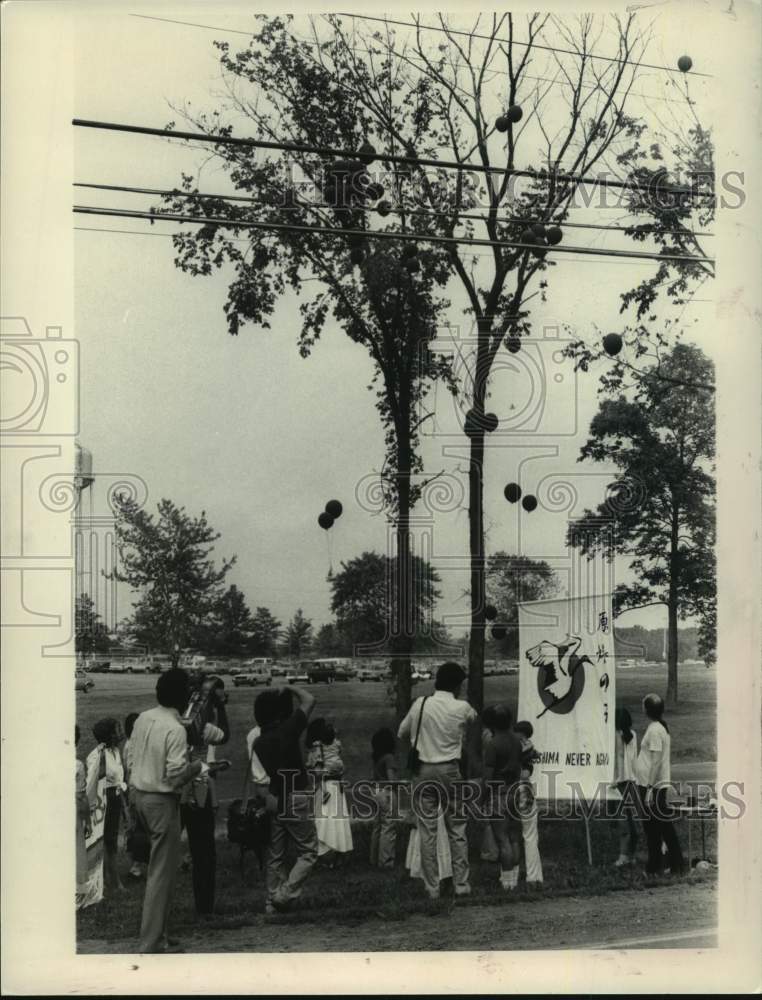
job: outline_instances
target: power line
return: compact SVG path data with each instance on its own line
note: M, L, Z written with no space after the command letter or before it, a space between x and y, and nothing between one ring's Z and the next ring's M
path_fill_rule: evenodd
M173 221L236 229L250 229L310 233L326 236L349 236L367 239L396 240L407 242L419 242L449 245L479 246L517 249L538 250L537 245L515 241L503 241L474 238L457 238L415 233L391 233L383 231L341 229L332 227L314 227L265 221L233 220L216 217L197 217L171 213L138 212L129 210L100 208L74 205L74 213L139 219ZM603 251L585 247L565 247L557 245L552 247L542 247L544 253L557 252L564 254L577 253L585 255L678 262L694 262L714 263L713 259L699 255L680 255L658 254L636 251L611 250Z
M357 158L358 153L354 151L308 144L288 143L239 137L172 130L80 119L75 118L71 121L74 126L155 136L167 139L179 139L248 147L340 157ZM440 169L453 169L464 172L507 174L539 180L554 180L561 183L570 182L641 191L649 190L647 185L630 182L559 173L545 174L530 170L488 166L467 162L449 161L376 152L375 159L387 162L420 166L429 166ZM691 188L670 186L663 188L663 193L695 195L701 193Z
M215 199L223 201L261 204L261 200L253 197L182 191L177 189L170 190L78 182L73 182L74 187L167 197L168 196L188 198ZM565 221L552 222L562 228L576 228L629 233L636 226L611 226L589 223L577 223ZM439 217L452 218L453 212L435 211L404 207L388 209L391 213L425 217ZM667 230L654 227L652 231L666 234L699 237L712 237L714 233L697 233L687 229ZM529 225L531 220L508 216L497 216L496 221L506 224L511 223ZM458 219L487 222L484 216L464 213L458 213ZM315 209L334 209L336 205L308 203L301 207ZM369 213L375 209L363 207L359 210Z
M406 22L385 17L376 17L352 13L335 12L336 17L347 17L403 26L409 28L434 31L490 41L495 41L575 56L579 58L582 54L574 50L555 47L533 42L523 42L512 39L495 37L478 33L443 27ZM641 62L632 62L632 66L659 70L671 73L678 73L683 71L671 67ZM588 53L587 58L619 64L623 60L613 57ZM694 76L713 78L713 74L691 71Z
M148 15L131 14L127 16L182 26L187 26L230 34L237 34L252 37L254 32L225 27L208 25L199 23ZM646 94L631 90L627 96L668 103L684 104L686 101L662 96ZM522 73L522 78L561 86L569 85L567 80L555 80L526 73ZM319 47L318 43L310 39L292 32L291 36L299 41L312 47ZM511 76L507 71L492 68L488 72L507 77ZM359 51L370 55L369 49L351 48L353 52ZM399 58L411 58L408 56L402 57L395 49L388 50ZM581 84L586 89L593 89L596 84ZM419 72L426 73L425 67L418 66Z

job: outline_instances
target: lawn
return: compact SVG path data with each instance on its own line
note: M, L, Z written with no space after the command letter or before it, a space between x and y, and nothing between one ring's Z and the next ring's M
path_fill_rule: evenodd
M369 825L361 823L354 826L355 850L342 868L321 870L309 881L301 911L274 919L288 923L323 921L358 922L378 913L388 920L402 920L425 909L421 882L409 878L403 863L409 828L401 824L398 839L398 864L393 872L378 872L367 865ZM629 889L650 888L639 870L614 870L611 865L617 854L616 824L595 818L590 824L593 866L588 866L584 822L576 819L540 822L540 839L546 881L536 898L595 895ZM370 775L369 740L375 728L394 723L384 684L351 682L314 688L320 713L336 721L344 747L349 782ZM710 762L716 760L716 673L693 666L683 670L681 706L669 715L676 772L684 764ZM224 840L224 804L218 818L218 913L211 926L223 929L250 925L261 919L264 904L263 878L250 854L242 874L238 851ZM109 714L122 719L129 711L140 711L154 704L155 677L95 675L96 688L87 694L78 694L78 720L83 732L78 754L83 757L93 745L90 729L95 720ZM119 900L108 900L77 915L79 939L117 940L137 935L144 886L131 884ZM225 752L235 766L218 780L221 800L237 797L246 762L244 736L251 724L251 709L256 690L231 688L229 706L233 737ZM467 901L468 907L495 904L509 906L528 898L523 889L517 895L503 896L496 881L496 865L478 861L478 831L471 830L473 895ZM664 688L663 671L648 668L622 672L617 679L620 704L629 707L639 733L644 729L639 702L645 692ZM175 901L173 923L179 932L195 926L189 872L182 872ZM486 701L504 700L515 707L518 693L517 677L495 677L486 680ZM706 855L716 861L716 823L706 822ZM700 855L701 831L697 822L692 829L693 856ZM687 849L687 823L678 824L683 847ZM427 692L430 682L417 686L416 693ZM702 776L714 778L712 769L701 768Z

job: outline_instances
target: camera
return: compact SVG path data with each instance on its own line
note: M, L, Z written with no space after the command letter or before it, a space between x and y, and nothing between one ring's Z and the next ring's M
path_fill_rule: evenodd
M2 317L0 321L0 368L2 372L2 407L0 411L0 432L4 434L23 435L77 435L79 428L79 343L73 339L63 339L61 327L47 327L45 340L34 337L26 320L22 317Z

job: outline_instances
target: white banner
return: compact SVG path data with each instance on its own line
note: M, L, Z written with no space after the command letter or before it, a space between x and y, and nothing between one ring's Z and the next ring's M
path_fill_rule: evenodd
M601 597L565 598L519 604L519 700L518 719L529 721L534 728L533 743L540 756L533 773L538 798L569 799L574 796L591 801L596 794L609 796L608 790L600 791L603 785L612 782L614 762L614 717L616 697L611 595Z

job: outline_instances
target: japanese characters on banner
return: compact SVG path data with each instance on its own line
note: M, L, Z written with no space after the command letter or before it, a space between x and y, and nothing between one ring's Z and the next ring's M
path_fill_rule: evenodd
M540 757L534 768L537 797L556 800L576 798L591 801L596 795L605 797L612 794L606 787L613 779L614 753L615 671L611 595L546 600L519 604L519 719L530 721L534 729L533 743Z

